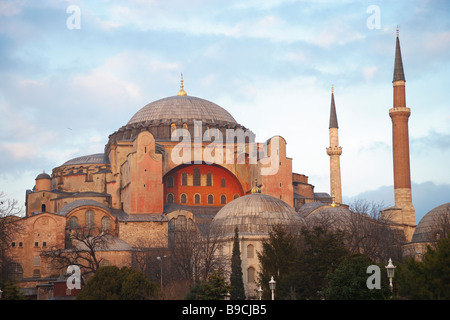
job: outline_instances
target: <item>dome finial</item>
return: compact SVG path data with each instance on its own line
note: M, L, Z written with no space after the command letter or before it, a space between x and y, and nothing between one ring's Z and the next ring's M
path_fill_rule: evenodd
M181 80L180 89L177 95L180 96L186 96L187 94L184 89L183 82L183 73L181 73Z
M397 39L399 36L399 27L397 24L396 33Z
M332 83L331 88L331 93L334 93L334 86Z
M257 185L257 180L255 177L255 182L254 186L251 190L252 195L253 194L257 193L261 193L261 191L259 187Z

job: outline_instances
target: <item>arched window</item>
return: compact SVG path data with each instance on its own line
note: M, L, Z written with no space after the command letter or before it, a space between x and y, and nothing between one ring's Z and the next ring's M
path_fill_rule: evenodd
M225 195L221 195L221 196L220 200L221 198L220 202L221 200L221 204L226 204L227 203L226 196Z
M40 266L40 262L41 262L40 256L35 256L33 260L33 265L36 266Z
M176 229L181 230L179 229L184 230L186 229L187 221L186 217L182 215L181 215L177 217L176 222Z
M208 204L214 204L214 196L211 194L209 194L207 198Z
M167 176L167 187L169 188L173 188L174 186L174 180L173 176L169 176L168 178Z
M167 196L167 203L170 204L174 203L174 195L171 193L170 192Z
M183 172L181 176L181 181L182 179L181 184L183 186L187 186L187 173L185 172Z
M225 178L222 178L221 181L221 187L226 187L226 182Z
M200 186L201 184L200 169L197 167L193 169L193 185L196 186Z
M112 265L110 261L105 259L103 259L100 263L100 267L106 266L110 266Z
M101 223L101 227L102 231L109 231L111 228L111 222L110 218L109 218L105 216L105 217L102 218Z
M255 275L256 275L255 269L253 267L249 267L247 270L247 279L248 283L254 283L256 279Z
M209 171L207 174L207 186L212 186L212 175Z
M46 212L46 206L47 205L43 204L41 206L41 212Z
M176 125L177 124L173 123L171 125L171 137L174 137L174 134L176 129Z
M251 244L250 243L247 247L247 258L254 258L254 246Z
M12 263L8 269L8 279L11 280L22 280L23 278L23 270L20 264L16 263Z
M189 136L188 126L187 123L183 123L183 136Z
M187 202L187 195L185 194L181 194L180 201L182 204L186 204Z
M234 194L233 199L235 199L239 198L239 194Z
M93 229L95 225L94 222L94 212L91 210L87 210L85 214L85 228L89 229Z
M199 194L195 194L194 197L194 203L196 204L200 204L200 195Z
M78 228L78 218L76 216L72 216L71 218L70 216L69 223L68 227L71 229L75 229Z

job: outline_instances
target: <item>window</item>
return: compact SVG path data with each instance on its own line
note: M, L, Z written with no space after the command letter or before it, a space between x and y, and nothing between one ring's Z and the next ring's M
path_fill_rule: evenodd
M111 228L111 220L107 217L106 216L102 218L101 223L101 227L102 231L109 231Z
M247 258L254 258L254 246L251 244L247 246Z
M173 204L174 202L174 195L171 193L170 192L167 196L167 203L169 204Z
M211 194L209 194L207 200L209 205L210 204L214 204L214 196Z
M33 272L33 278L39 278L41 277L40 270L38 269L34 269Z
M187 225L187 220L185 216L181 215L176 218L176 229L180 230L185 230Z
M69 228L73 229L78 228L78 218L74 216L72 216L69 220Z
M200 204L200 195L199 194L195 194L194 197L194 203L196 204Z
M85 214L85 228L89 229L93 229L95 225L94 224L94 212L91 210L87 210Z
M226 198L226 196L225 195L221 195L221 199L220 197L221 201L220 199L221 203L222 204L226 204L227 203Z
M8 270L8 279L11 280L22 280L23 278L23 270L20 264L16 263L12 263L9 269Z
M41 206L41 212L46 212L46 206L47 205L43 204Z
M15 247L16 245L15 241L14 243L13 241L11 244L11 247Z
M226 187L226 182L225 178L222 178L221 181L221 187Z
M249 267L247 270L247 279L248 283L252 283L255 282L255 273L256 273L254 268L253 267Z
M207 186L212 186L212 175L209 171L209 173L207 173Z
M167 187L169 188L173 188L174 186L174 180L173 176L169 176L168 178L167 176Z
M47 246L47 242L43 242L43 247L46 247Z
M174 133L176 129L176 125L177 124L173 123L171 125L171 137L174 137Z
M39 245L38 241L37 243L36 241L34 244L35 247L38 247Z
M182 180L181 182L182 186L187 186L187 174L188 173L184 172L182 174Z
M234 194L233 199L235 199L239 198L239 194Z
M200 181L201 183L200 174L200 169L196 167L196 168L193 169L193 185L195 186L199 186L201 185Z
M181 194L180 201L182 204L186 204L187 202L187 195L185 194Z
M39 256L35 256L33 260L33 265L36 266L40 266L40 258Z

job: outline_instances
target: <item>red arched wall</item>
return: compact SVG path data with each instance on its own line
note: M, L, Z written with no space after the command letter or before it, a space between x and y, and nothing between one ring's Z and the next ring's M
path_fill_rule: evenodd
M188 205L211 206L224 206L221 203L221 196L226 195L226 204L233 200L235 195L243 196L244 192L237 178L229 171L217 165L197 164L192 165L182 165L175 168L166 174L163 179L164 187L164 204L168 204L168 195L171 193L174 197L174 203ZM193 186L194 168L200 168L200 186ZM207 187L207 173L211 174L212 185ZM185 172L187 176L187 185L182 185L182 176ZM208 195L212 194L214 198L214 204L208 204ZM194 198L196 194L200 194L200 203L196 205ZM187 203L181 203L181 195L186 193ZM169 177L173 177L173 187L168 187L168 181ZM225 180L225 187L220 186L223 177Z

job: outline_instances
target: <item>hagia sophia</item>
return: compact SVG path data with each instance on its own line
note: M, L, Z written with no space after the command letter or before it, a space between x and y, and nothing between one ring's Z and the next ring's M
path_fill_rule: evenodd
M34 186L26 192L26 214L16 222L23 228L11 244L10 252L15 262L12 273L28 296L36 298L39 288L54 285L59 277L42 256L42 252L51 248L62 250L67 249L67 239L73 230L80 228L105 231L111 235L108 245L100 254L105 265L131 266L133 257L133 250L144 243L151 248L170 248L171 235L176 229L188 226L196 228L202 233L212 227L222 228L224 247L222 254L231 254L234 231L237 226L241 240L241 255L244 284L248 295L255 290L259 265L256 252L261 251L261 241L268 236L271 226L279 224L291 225L319 214L345 215L352 213L342 201L340 158L343 150L339 143L338 115L333 89L331 95L329 131L329 145L323 154L330 157L330 191L316 193L306 174L293 172L286 140L281 136L273 136L262 142L256 142L254 134L222 107L204 99L187 95L182 78L178 94L149 103L136 112L127 123L109 136L103 153L82 156L66 161L48 173L44 172L37 175ZM433 209L416 225L411 189L408 122L412 110L406 106L405 80L399 38L397 31L393 83L393 107L387 111L392 120L395 206L383 210L382 214L391 217L391 222L405 233L406 245L419 246L430 241L429 230L432 219L450 207L448 203Z

